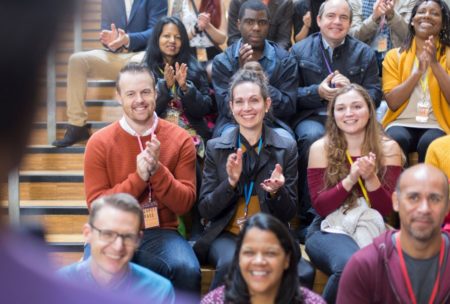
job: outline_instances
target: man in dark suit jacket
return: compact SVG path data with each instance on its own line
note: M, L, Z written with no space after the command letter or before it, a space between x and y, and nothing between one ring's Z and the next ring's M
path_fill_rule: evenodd
M88 116L84 102L85 98L88 78L115 79L121 68L130 61L138 61L142 60L148 39L152 32L153 27L159 19L167 14L167 1L153 0L102 0L102 18L99 39L105 48L101 50L84 51L72 54L69 59L67 81L67 106L68 126L64 138L56 141L52 144L59 147L69 146L79 141L89 138L89 130L86 124Z

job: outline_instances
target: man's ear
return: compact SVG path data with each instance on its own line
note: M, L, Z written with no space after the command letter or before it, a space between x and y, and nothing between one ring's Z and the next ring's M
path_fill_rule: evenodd
M394 211L399 212L399 203L398 196L396 191L394 191L392 195L392 202Z
M122 99L120 95L120 92L116 90L115 93L115 97L118 102L118 103L122 105Z
M87 223L85 223L82 230L84 238L86 243L90 243L90 241L92 237L92 227Z
M241 22L239 18L237 21L237 27L240 28Z

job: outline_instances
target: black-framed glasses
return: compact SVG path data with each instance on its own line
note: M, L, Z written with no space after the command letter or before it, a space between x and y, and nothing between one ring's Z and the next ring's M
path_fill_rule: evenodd
M99 232L99 236L100 240L105 242L108 243L112 243L118 238L116 237L121 237L125 246L133 246L137 245L140 241L140 236L136 234L121 234L111 230L104 229L100 229L96 227L92 224L89 225L95 230Z

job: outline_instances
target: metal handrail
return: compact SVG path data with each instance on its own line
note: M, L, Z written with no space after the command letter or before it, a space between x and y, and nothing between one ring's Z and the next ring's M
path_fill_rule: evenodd
M9 172L8 179L8 209L10 224L13 225L18 225L20 222L20 203L19 180L19 169L15 168Z

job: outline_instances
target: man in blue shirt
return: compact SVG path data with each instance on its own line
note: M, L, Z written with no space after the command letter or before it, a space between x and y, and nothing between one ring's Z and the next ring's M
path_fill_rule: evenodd
M136 199L128 194L121 193L102 197L93 202L91 206L89 221L83 228L83 234L86 241L91 246L91 255L87 260L64 267L59 271L60 275L72 281L93 287L97 287L128 294L133 297L138 297L152 303L174 303L174 291L171 283L165 278L145 268L130 262L142 236L143 213Z

